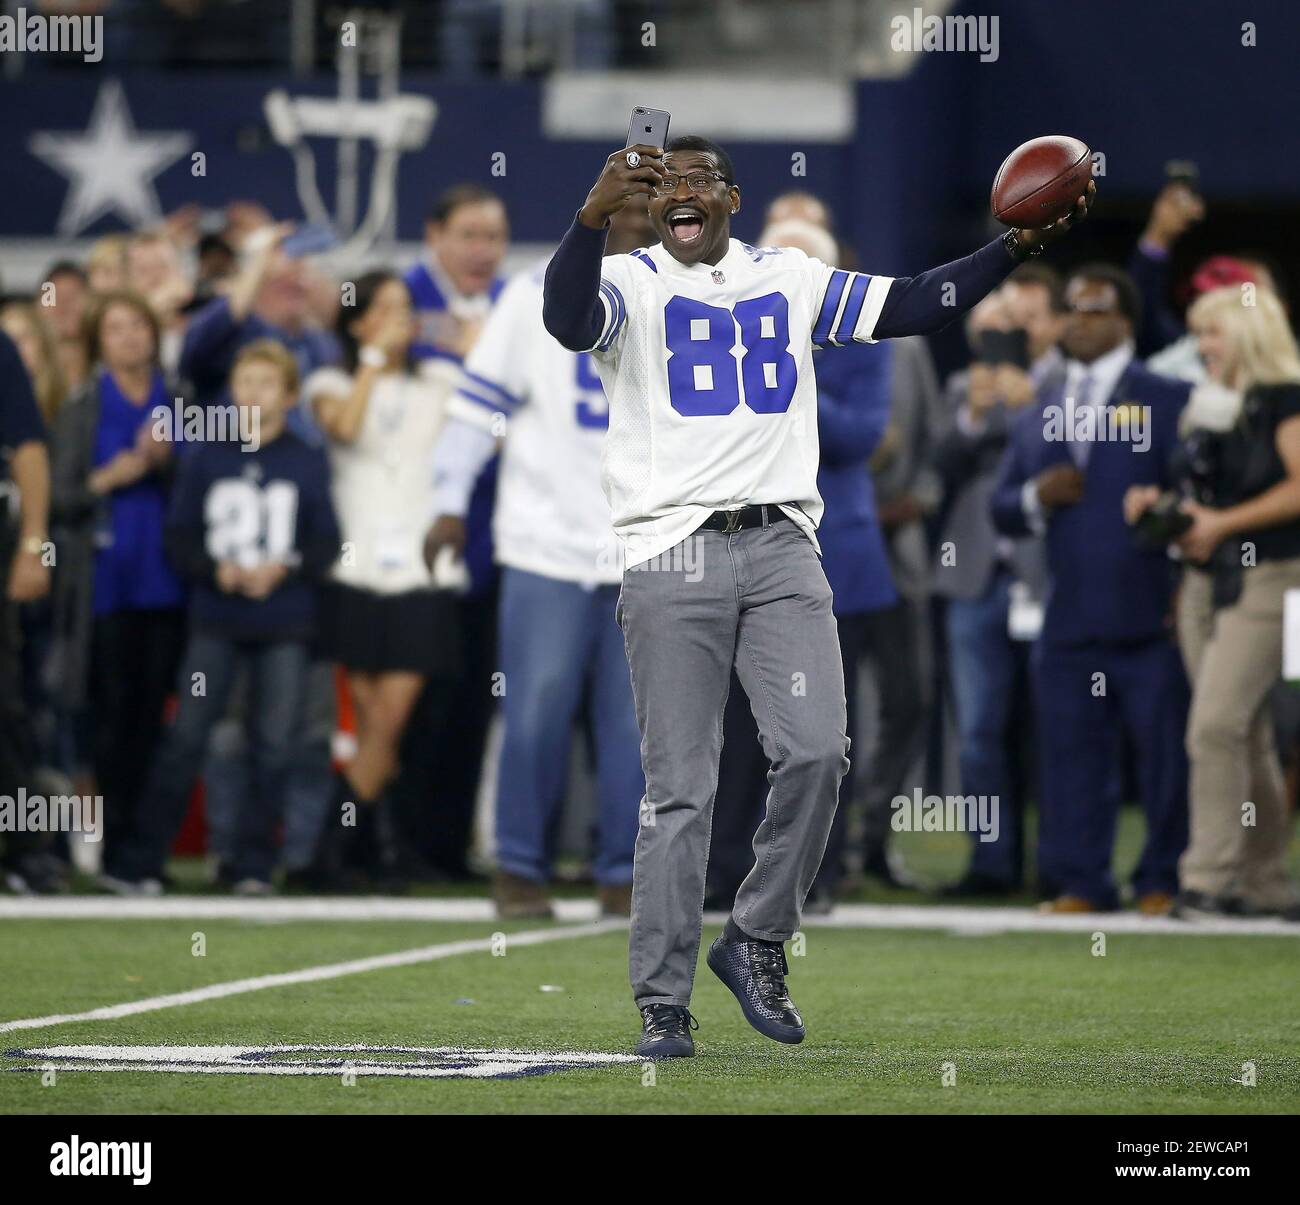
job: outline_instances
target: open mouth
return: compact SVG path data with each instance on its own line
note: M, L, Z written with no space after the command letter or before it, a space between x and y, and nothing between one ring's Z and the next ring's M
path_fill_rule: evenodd
M687 206L676 206L667 213L665 223L674 240L683 244L690 244L701 239L704 227L704 214L697 209Z

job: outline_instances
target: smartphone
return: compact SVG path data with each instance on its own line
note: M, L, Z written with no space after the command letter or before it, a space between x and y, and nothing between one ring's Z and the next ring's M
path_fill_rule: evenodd
M662 147L666 146L668 135L670 116L666 111L637 106L632 111L627 139L625 146L640 144Z
M988 330L980 333L978 343L978 359L983 363L992 365L1007 364L1023 369L1027 368L1029 363L1026 331L1020 327L1005 331Z
M322 225L305 224L298 227L282 240L281 248L286 255L292 258L297 258L330 250L339 244L337 237L331 229Z
M1164 171L1166 184L1184 184L1193 194L1199 194L1199 171L1195 162L1188 160L1171 160L1166 162Z

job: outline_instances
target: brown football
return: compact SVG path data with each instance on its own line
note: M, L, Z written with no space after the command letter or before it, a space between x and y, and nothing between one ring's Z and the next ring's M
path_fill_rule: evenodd
M991 213L1000 222L1011 227L1040 228L1070 213L1076 202L1084 193L1091 177L1091 153L1089 147L1079 139L1063 135L1050 135L1029 140L1018 147L1004 160L995 177L990 196Z

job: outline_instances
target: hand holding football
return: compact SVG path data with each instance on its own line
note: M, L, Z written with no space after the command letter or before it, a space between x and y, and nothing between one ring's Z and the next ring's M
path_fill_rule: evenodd
M1064 135L1049 135L1030 140L1017 147L1003 162L994 179L990 199L991 214L1000 222L1010 227L1041 229L1070 214L1086 191L1091 178L1091 151L1082 140Z

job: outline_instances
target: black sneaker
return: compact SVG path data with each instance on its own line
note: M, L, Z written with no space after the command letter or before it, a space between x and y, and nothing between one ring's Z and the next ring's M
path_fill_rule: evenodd
M698 1023L686 1007L664 1003L649 1004L641 1009L643 1028L642 1036L635 1049L637 1055L644 1058L657 1059L693 1057L695 1053L691 1030L698 1030Z
M34 851L6 859L0 866L0 878L13 894L33 895L59 894L68 890L68 866L61 859L47 852Z
M1233 918L1245 915L1239 902L1227 896L1216 896L1193 890L1182 890L1175 897L1169 915L1176 919L1196 920Z
M707 958L708 966L735 995L749 1024L766 1037L787 1044L801 1043L805 1036L805 1028L800 1014L789 998L784 977L789 971L781 943L769 943L756 940L728 940L725 932L711 945Z
M1259 904L1240 896L1226 896L1221 901L1225 914L1232 917L1242 919L1261 919L1281 916L1285 909Z

